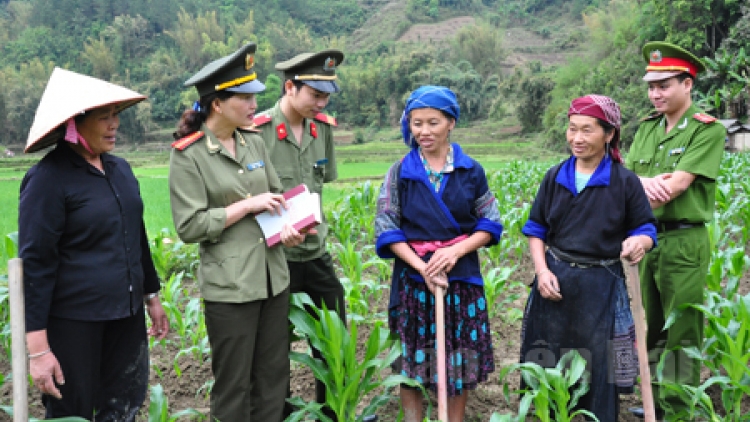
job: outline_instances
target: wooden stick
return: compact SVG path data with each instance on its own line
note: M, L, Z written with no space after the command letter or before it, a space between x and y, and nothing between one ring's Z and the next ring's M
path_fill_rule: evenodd
M646 422L656 422L654 402L651 383L651 377L648 356L646 341L646 333L647 329L641 293L639 273L637 264L631 264L628 260L623 258L621 261L626 275L626 283L630 298L631 309L635 325L637 349L639 364L641 393L644 412L644 417Z
M438 389L437 400L438 398L438 420L444 422L448 422L447 399L446 359L445 338L444 309L444 292L442 287L436 287L435 292L436 331L437 353Z
M13 258L8 263L9 295L12 350L11 349L13 378L13 400L14 422L28 422L28 376L26 352L25 311L23 284L22 262L20 258Z

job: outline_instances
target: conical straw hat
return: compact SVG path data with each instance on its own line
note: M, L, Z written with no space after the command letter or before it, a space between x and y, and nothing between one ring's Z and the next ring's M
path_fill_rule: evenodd
M37 151L55 143L59 136L55 133L56 129L71 118L85 111L108 105L116 104L119 112L147 98L136 92L102 80L56 67L53 71L42 96L26 143L25 152L28 153Z

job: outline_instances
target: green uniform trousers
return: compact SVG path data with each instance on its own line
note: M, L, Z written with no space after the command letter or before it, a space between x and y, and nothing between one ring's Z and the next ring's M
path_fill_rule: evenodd
M710 244L706 226L667 231L658 234L658 247L646 255L640 267L641 287L647 322L647 344L653 376L657 365L663 354L667 353L663 374L665 381L698 386L700 382L700 362L690 359L684 352L671 352L672 348L694 346L700 348L703 341L704 319L702 313L693 309L685 309L679 319L667 330L662 330L666 320L672 312L684 304L703 304L706 279L710 257ZM654 384L654 396L656 404L670 414L685 408L686 404L674 395L660 389Z
M267 299L243 303L205 302L206 325L212 352L212 369L215 380L211 393L211 421L230 422L281 422L289 378L288 333L289 289Z

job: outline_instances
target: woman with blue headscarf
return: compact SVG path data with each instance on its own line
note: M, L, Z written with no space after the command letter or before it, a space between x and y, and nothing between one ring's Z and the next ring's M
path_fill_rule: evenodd
M464 153L459 145L450 142L450 134L459 118L460 110L454 93L448 88L436 86L423 86L413 92L408 99L401 121L404 141L412 149L388 171L380 191L376 221L377 253L384 258L395 258L389 309L389 327L401 339L402 353L396 369L433 390L437 388L434 294L436 288L445 289L446 362L449 400L448 409L450 421L463 421L467 397L466 390L472 390L494 370L491 334L477 249L497 244L502 232L496 198L489 189L483 168L474 160ZM402 385L400 395L407 422L423 420L422 396L420 390Z

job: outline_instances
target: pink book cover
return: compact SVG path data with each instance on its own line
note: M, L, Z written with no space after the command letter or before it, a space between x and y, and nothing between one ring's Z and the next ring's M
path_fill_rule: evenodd
M320 202L318 194L310 193L308 189L304 184L301 184L283 194L289 209L283 210L281 215L272 215L268 212L264 212L259 214L255 217L261 227L269 247L273 247L281 242L280 232L285 224L291 224L297 231L304 231L316 226L321 223Z

